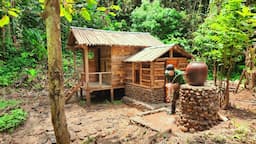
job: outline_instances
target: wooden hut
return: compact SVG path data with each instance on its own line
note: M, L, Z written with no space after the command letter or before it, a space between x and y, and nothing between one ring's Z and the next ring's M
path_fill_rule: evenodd
M75 52L80 51L83 55L83 69L79 83L74 87L70 95L74 92L80 88L86 93L86 98L88 105L90 102L90 93L94 91L107 90L111 90L111 100L113 100L114 89L119 88L124 88L125 74L125 69L123 61L128 57L136 53L142 49L149 46L153 46L162 45L163 43L149 34L150 33L132 32L120 32L100 30L93 29L87 28L71 27L70 34L68 40L68 47L72 49Z
M155 46L144 49L132 56L131 56L123 61L126 62L126 77L125 82L126 80L125 92L126 96L139 100L146 102L153 103L157 103L164 102L165 93L164 89L165 81L164 71L167 64L173 64L177 69L184 70L188 63L187 60L192 58L192 55L188 53L182 48L178 45L163 45L161 46Z

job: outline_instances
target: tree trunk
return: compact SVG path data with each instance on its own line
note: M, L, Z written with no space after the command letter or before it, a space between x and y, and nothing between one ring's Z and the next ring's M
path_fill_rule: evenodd
M52 122L54 129L55 134L57 143L60 144L69 144L70 142L70 135L67 128L66 118L64 110L64 101L65 103L64 94L64 88L63 84L64 82L63 78L62 59L61 41L60 30L60 5L59 0L46 0L45 3L45 16L47 39L48 61L48 82L49 94L51 106L51 116Z
M229 104L229 84L230 76L231 68L229 68L227 73L226 80L226 86L224 96L224 104L223 109L228 109L230 105Z
M213 70L213 75L214 81L214 85L217 86L217 72L216 61L214 61Z
M255 64L256 54L256 49L255 47L251 47L249 48L248 48L245 54L246 56L245 63L247 70L245 74L246 80L245 87L251 90L252 89L256 86L256 68Z

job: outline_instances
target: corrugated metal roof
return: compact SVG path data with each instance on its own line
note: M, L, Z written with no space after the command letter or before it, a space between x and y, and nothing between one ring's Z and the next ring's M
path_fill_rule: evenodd
M123 61L126 62L151 62L155 60L160 57L171 49L173 49L185 56L189 58L192 58L192 55L188 53L177 45L174 44L170 45L166 45L151 47L146 48L142 50L136 54L130 57Z
M133 46L153 46L162 45L163 43L148 33L136 32L118 32L114 31L100 30L88 28L72 27L71 26L71 31L68 42L68 45L76 45L74 44L91 46L98 45L103 45L110 46L114 45Z

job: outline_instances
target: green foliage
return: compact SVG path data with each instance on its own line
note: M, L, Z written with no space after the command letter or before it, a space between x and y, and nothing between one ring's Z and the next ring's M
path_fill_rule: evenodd
M26 120L27 114L25 111L20 108L15 108L18 107L20 103L21 105L21 101L15 100L10 100L0 99L0 110L4 111L6 109L12 108L9 113L7 110L7 112L0 116L0 132L6 131L8 130L12 130L21 124Z
M185 13L179 12L174 9L161 7L160 2L156 0L157 1L155 1L151 3L148 1L144 1L141 7L137 8L133 11L131 15L132 23L132 30L136 31L149 32L155 36L156 36L163 40L163 39L167 39L169 37L180 37L184 34L182 33L183 29L183 25L182 21L185 16Z
M190 43L190 41L183 37L175 37L171 35L170 38L168 35L168 38L163 40L164 43L167 44L178 44L184 48L187 52L191 52Z
M33 28L29 28L31 29L25 29L23 32L23 44L24 48L23 51L27 51L23 53L24 57L29 57L33 59L38 59L39 61L41 60L45 60L47 56L46 41L46 37L45 33L41 30Z
M8 25L10 22L10 17L18 17L18 16L20 12L21 11L17 8L13 7L10 1L1 1L0 6L0 13L1 11L0 15L1 19L0 20L0 28L6 26L4 25Z
M16 110L11 110L10 113L7 113L0 117L0 132L6 131L7 130L11 130L15 128L21 124L26 120L27 113L24 110L20 109L14 109Z
M13 107L18 105L22 102L21 101L15 100L10 100L0 99L0 110L2 110L10 106L11 107Z
M33 81L36 77L38 73L39 72L35 69L28 69L27 71L28 77L29 75L28 82L29 82Z
M209 14L205 21L194 34L195 35L194 42L195 47L194 51L198 53L198 55L206 58L210 61L215 61L218 63L224 63L224 73L229 76L232 68L234 68L235 63L241 61L243 57L243 52L247 47L251 45L250 37L254 31L253 28L252 16L256 15L248 11L248 7L244 6L241 0L231 0L224 3L220 12L221 13L217 13Z

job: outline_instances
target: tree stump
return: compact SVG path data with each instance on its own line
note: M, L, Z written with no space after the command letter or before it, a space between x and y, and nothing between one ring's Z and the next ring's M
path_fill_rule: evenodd
M179 116L177 122L181 130L187 132L192 132L205 130L210 128L218 123L219 115L218 117L219 105L219 101L217 93L217 88L214 86L204 85L206 86L193 86L186 84L180 86L180 111Z

